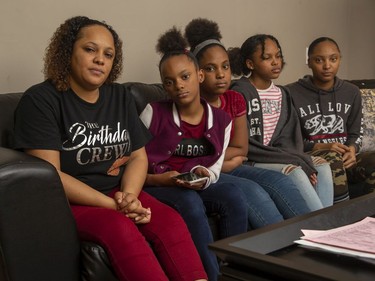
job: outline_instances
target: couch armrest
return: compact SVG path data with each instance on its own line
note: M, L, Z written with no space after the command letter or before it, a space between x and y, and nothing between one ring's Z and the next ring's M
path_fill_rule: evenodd
M80 247L74 220L59 177L54 167L47 162L18 151L0 147L0 280L13 281L40 280L79 280L79 261Z

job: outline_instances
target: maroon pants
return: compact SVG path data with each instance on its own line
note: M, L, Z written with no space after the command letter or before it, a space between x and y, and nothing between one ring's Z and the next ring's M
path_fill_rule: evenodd
M151 223L137 225L123 214L117 211L103 208L74 205L71 206L76 222L80 239L94 242L102 246L106 251L119 280L188 280L203 279L207 277L186 225L178 213L170 207L158 201L143 191L138 197L144 207L151 207Z

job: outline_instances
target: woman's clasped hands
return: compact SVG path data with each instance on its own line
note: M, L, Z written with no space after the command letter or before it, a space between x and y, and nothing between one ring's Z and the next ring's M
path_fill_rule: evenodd
M145 224L150 222L151 218L151 212L150 208L144 208L139 200L135 194L120 191L115 194L114 198L118 211L124 214L129 218L136 224Z

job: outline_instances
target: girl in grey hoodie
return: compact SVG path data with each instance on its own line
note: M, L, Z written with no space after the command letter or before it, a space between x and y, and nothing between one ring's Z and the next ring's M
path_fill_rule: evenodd
M284 174L294 181L297 186L301 186L300 192L304 193L303 197L309 197L309 207L317 209L333 205L333 186L330 166L324 159L306 154L303 149L303 140L298 118L292 103L288 90L284 87L274 84L272 80L278 78L285 64L280 44L274 36L266 34L258 34L247 38L240 48L232 48L228 50L230 64L233 75L241 76L241 78L232 81L231 89L240 93L244 96L247 104L247 122L249 134L248 157L249 162L256 167L275 170Z
M373 186L375 173L372 165L372 174L359 166L361 157L359 153L362 142L363 124L361 95L358 87L346 81L339 79L336 75L340 66L341 54L338 45L333 39L326 37L320 37L313 41L308 48L308 66L312 71L312 75L308 75L294 83L287 85L299 118L304 139L304 150L314 155L318 155L330 162L334 180L334 201L338 202L349 198L347 179L348 174L350 180L356 178L367 179ZM360 171L362 175L355 175Z

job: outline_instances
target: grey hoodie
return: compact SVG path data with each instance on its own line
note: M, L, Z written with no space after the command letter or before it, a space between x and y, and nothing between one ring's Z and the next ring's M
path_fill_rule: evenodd
M315 143L331 143L336 142L348 145L354 145L356 148L356 152L359 152L362 142L363 127L362 104L360 91L358 87L348 82L335 77L334 87L328 91L317 88L313 83L311 74L304 77L304 78L286 86L289 90L301 124L301 128L305 143L304 147L305 151L311 151Z
M241 93L244 97L247 103L247 118L249 134L249 147L248 156L249 162L256 163L270 163L291 164L302 167L302 168L308 176L317 172L310 156L303 152L303 141L302 134L298 127L300 127L298 117L292 104L292 101L288 92L284 87L278 86L281 88L283 97L281 114L274 133L270 142L267 146L263 144L263 117L260 108L261 101L258 92L254 86L250 83L248 78L244 77L232 81L231 89Z

